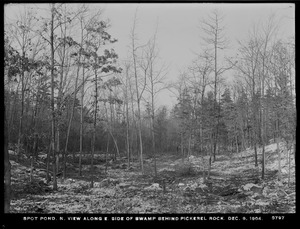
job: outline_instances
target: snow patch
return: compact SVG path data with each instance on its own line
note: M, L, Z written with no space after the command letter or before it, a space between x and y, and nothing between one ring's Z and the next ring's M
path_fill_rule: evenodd
M252 183L247 183L249 184L245 184L245 185L241 187L246 191L250 191L249 190L253 189L253 187L258 188L262 188L262 187Z
M158 190L162 190L162 189L159 185L158 183L153 183L153 184L143 189L146 190L153 190L151 191Z

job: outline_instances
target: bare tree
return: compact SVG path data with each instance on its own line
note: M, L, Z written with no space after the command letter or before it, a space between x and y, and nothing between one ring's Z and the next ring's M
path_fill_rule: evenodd
M155 118L156 114L155 97L163 90L167 87L165 83L166 71L166 67L163 63L160 67L159 64L159 51L157 45L157 28L152 39L148 43L144 56L144 61L145 63L141 65L141 67L146 75L149 82L145 89L149 93L150 97L150 104L151 130L152 146L152 150L154 161L154 166L155 176L157 176L156 158L155 135Z
M211 51L212 49L214 60L214 92L215 104L217 104L217 98L218 84L220 76L226 71L232 68L232 66L226 67L219 67L218 61L220 57L218 51L227 48L228 44L228 40L225 36L225 28L222 24L225 17L216 9L212 11L207 20L201 20L202 29L206 36L202 38L207 45L212 46ZM215 112L215 126L212 134L213 140L213 158L215 161L218 139L218 127L219 119L217 113L216 106L214 110Z
M35 26L36 22L34 18L34 12L24 7L24 13L22 13L15 23L10 24L9 29L6 29L6 32L10 34L10 35L14 40L14 44L17 50L20 54L20 80L19 80L21 88L21 112L19 117L18 140L17 155L19 155L23 143L23 139L24 125L23 126L25 103L24 105L25 95L28 83L30 77L28 69L28 58L31 53L35 54L32 51L32 47L33 41L36 36L33 32L32 28Z
M144 46L138 46L136 45L137 37L136 33L137 13L137 9L134 16L133 26L131 30L130 36L131 40L131 51L133 63L133 68L135 80L136 97L137 101L138 111L137 116L138 122L138 134L139 138L140 156L141 171L144 173L143 158L143 149L142 134L142 130L141 109L141 102L142 96L146 86L146 82L147 76L146 72L148 71L148 67L145 67L143 70L144 75L144 79L142 83L142 87L140 90L139 85L138 60L137 51L137 50L143 47Z
M255 166L258 166L257 152L258 132L257 118L258 109L256 95L258 81L257 77L258 73L259 58L259 54L260 44L256 37L257 32L257 28L253 27L252 33L248 41L240 42L239 56L239 60L235 65L236 68L241 74L245 79L246 85L251 93L251 100L252 116L251 114L252 124L251 128L252 132L252 145L254 149Z
M194 112L195 114L196 112L196 107L200 107L199 111L199 132L200 150L201 154L204 150L204 140L203 142L204 134L204 125L203 108L204 98L207 87L213 83L210 79L210 75L213 71L212 63L213 61L213 57L209 54L208 49L201 54L200 53L189 68L189 70L191 73L192 78L191 76L190 82L195 93ZM206 180L205 169L204 171L205 166L204 159L203 160L203 174L204 180ZM200 96L200 102L198 97L198 96Z
M130 119L129 114L130 92L130 68L132 67L130 62L129 61L125 61L124 66L125 69L124 73L124 77L120 78L122 82L123 87L124 103L125 109L126 129L126 147L127 157L128 169L130 166L130 159L132 156L130 138Z

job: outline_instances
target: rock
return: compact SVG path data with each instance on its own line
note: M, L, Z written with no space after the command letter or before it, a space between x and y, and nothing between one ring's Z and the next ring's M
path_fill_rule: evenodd
M186 187L184 187L183 190L187 192L190 192L191 190L192 189L188 186Z
M135 186L131 186L127 188L130 190L137 190L139 188Z
M114 185L115 185L121 182L117 179L110 178L109 180L111 184L112 183Z
M104 179L99 183L99 187L106 187L110 184L110 180L108 179Z
M282 182L281 181L277 181L278 188L279 187L283 187L284 186Z
M202 193L204 193L204 189L200 187L196 187L198 188L195 188L195 192Z
M194 160L195 158L195 156L191 155L189 158L189 160Z
M17 153L16 152L12 150L8 150L10 156L11 155L15 155L16 157Z
M119 183L117 186L120 188L125 188L131 185L130 183Z
M158 183L153 183L153 184L143 189L146 190L154 190L152 191L157 190L162 190L162 189L159 185Z
M67 183L71 183L69 184L74 183L75 183L75 180L71 178L68 178L68 180L67 178L65 182Z
M37 156L42 160L48 159L47 158L47 154L41 154Z
M247 183L249 184L245 184L245 185L241 187L246 191L250 191L249 190L253 191L255 189L262 189L262 187L252 183Z
M133 167L130 167L126 170L131 171L135 170L134 169Z

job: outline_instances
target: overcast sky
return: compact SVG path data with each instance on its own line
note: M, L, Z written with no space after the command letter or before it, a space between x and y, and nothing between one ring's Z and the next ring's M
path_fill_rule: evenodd
M129 33L133 23L134 14L138 6L137 17L138 18L136 31L138 35L140 44L144 44L153 35L158 21L158 29L157 40L161 58L170 65L168 75L169 80L175 81L179 74L179 70L184 70L196 56L193 52L199 52L202 48L200 43L202 34L199 28L200 20L206 17L210 11L216 8L224 15L223 25L226 27L225 33L230 41L230 48L227 52L227 55L231 55L237 47L237 40L245 40L254 23L263 23L273 13L280 22L280 29L277 36L284 38L289 37L295 34L295 8L294 4L273 3L261 4L256 4L252 3L248 4L243 3L237 4L221 3L212 3L208 4L200 3L182 3L178 4L172 3L155 4L151 3L141 4L126 4L122 3L104 4L91 4L92 9L103 8L105 17L110 19L111 23L110 34L119 41L113 45L120 59L125 59L128 54L128 46L130 43ZM159 97L158 101L159 105L167 104L169 107L177 101L172 97L170 93L165 92ZM7 9L10 16L12 12Z

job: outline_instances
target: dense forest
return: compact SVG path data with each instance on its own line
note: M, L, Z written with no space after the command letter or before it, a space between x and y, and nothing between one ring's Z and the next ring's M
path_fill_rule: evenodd
M268 20L249 29L248 38L240 41L236 53L230 57L224 55L230 48L221 10L213 10L199 22L199 30L204 48L184 70L178 73L178 78L171 82L166 79L168 71L167 61L161 58L157 31L143 44L139 39L138 9L132 17L131 29L128 33L129 40L127 60L120 60L112 46L121 38L111 36L109 19L105 18L102 10L96 11L87 5L51 4L40 9L37 3L33 8L25 7L16 20L5 19L4 38L4 97L5 113L4 117L5 175L5 212L22 212L19 207L25 202L18 202L22 196L17 184L22 180L22 185L32 192L34 188L43 187L50 193L62 191L68 182L86 182L85 191L91 190L106 181L104 187L126 188L126 182L117 180L117 173L131 172L140 179L153 179L144 190L160 191L164 194L171 191L175 181L166 179L161 166L166 158L174 158L177 172L167 177L193 176L201 179L207 193L217 186L215 169L225 160L231 166L235 159L248 155L244 166L253 166L251 174L261 183L252 182L254 187L265 187L270 174L268 164L275 162L275 181L287 179L285 194L289 197L288 191L295 182L291 167L295 162L296 140L295 63L295 37L278 38L277 33L279 25L276 15L270 15ZM157 101L162 91L168 91L177 97L174 107L159 106ZM14 170L26 166L23 178L14 176ZM116 203L102 207L109 212L131 212L110 207ZM222 190L235 193L231 186L222 186ZM286 161L289 173L281 172ZM41 208L25 210L38 213ZM229 74L231 79L230 83L225 79ZM180 179L179 188L185 186ZM168 199L167 204L171 206L172 199ZM188 212L193 210L178 210L178 212ZM116 176L110 176L113 170ZM208 205L207 201L199 205Z

